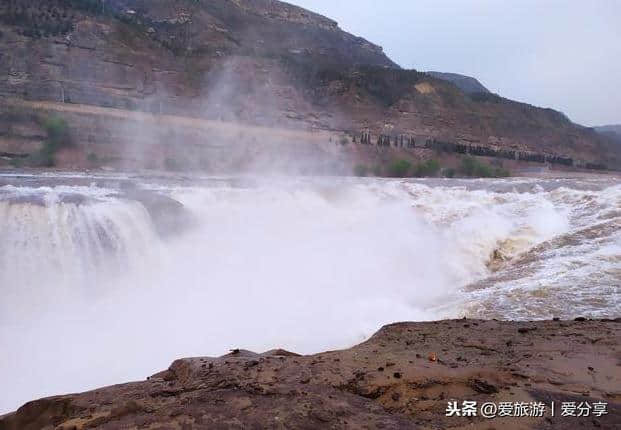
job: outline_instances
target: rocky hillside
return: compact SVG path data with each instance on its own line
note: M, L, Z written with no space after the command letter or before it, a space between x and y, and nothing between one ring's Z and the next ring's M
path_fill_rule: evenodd
M610 137L617 141L617 142L621 142L621 125L607 125L603 126L595 127L595 130L600 133Z
M439 72L433 71L428 71L427 74L436 78L448 81L454 84L466 94L489 93L491 92L484 86L475 78L472 77L454 73Z
M15 101L54 103L79 106L83 114L70 117L68 126L78 134L78 148L70 159L80 167L89 157L112 158L107 152L120 153L139 137L143 141L179 148L189 145L223 145L225 140L172 138L188 130L170 129L171 138L152 136L139 124L129 123L124 127L108 124L106 115L88 119L89 106L211 120L309 132L310 139L299 138L299 143L315 139L317 130L330 133L336 142L369 133L374 143L380 135L443 139L458 143L570 157L577 161L621 167L619 148L593 130L573 124L562 113L511 101L488 93L466 93L450 83L427 74L399 68L375 44L340 30L335 21L285 3L273 0L7 0L0 3L0 153L7 158L20 156L42 145L45 136L40 113L12 107ZM392 153L383 150L350 146L341 156L355 161L396 158ZM251 153L257 140L242 129L230 144L245 144ZM421 152L398 155L413 158L429 158L429 154ZM151 152L163 159L166 147Z
M611 140L617 144L621 149L621 125L611 125L599 126L594 128L597 132L606 137L606 139Z
M366 342L347 350L302 356L281 349L259 354L237 348L221 358L206 357L177 360L166 370L143 381L102 388L87 393L58 396L29 402L12 414L0 417L0 430L80 429L243 429L276 428L299 429L520 429L618 429L621 425L621 378L618 347L621 341L621 321L589 321L580 318L576 321L509 322L469 320L393 324L383 328ZM476 416L460 416L463 401L477 402ZM487 410L490 418L483 418L479 411L484 403L496 404L495 412ZM561 416L562 404L574 402L573 416ZM447 414L452 402L460 413ZM498 409L501 403L505 404L504 415Z
M596 130L600 132L607 133L615 133L621 135L621 124L615 124L613 125L608 125L595 127Z

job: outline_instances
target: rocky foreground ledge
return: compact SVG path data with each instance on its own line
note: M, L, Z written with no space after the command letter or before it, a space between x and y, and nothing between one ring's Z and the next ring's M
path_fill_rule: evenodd
M621 320L579 320L574 321L506 322L497 321L461 320L420 323L401 323L385 326L367 341L350 349L302 357L279 349L260 354L238 349L220 358L193 358L177 360L168 369L143 381L112 386L85 393L53 397L27 403L14 413L0 418L0 430L61 429L286 429L451 429L456 428L483 429L621 429ZM461 407L465 401L511 405L534 402L548 406L542 417L498 417L491 419L475 416L447 416L447 408L453 400ZM588 416L561 416L561 403L575 402L572 415L585 414L585 405L606 404L606 414L599 416L590 410ZM554 417L550 409L552 402L556 405Z

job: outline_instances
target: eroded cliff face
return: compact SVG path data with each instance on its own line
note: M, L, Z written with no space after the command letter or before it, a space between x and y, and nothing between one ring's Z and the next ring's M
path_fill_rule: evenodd
M465 94L452 84L415 71L402 70L383 54L381 47L340 30L334 21L279 1L221 0L213 1L173 0L51 0L9 0L0 5L0 93L6 114L0 118L0 152L20 151L27 152L40 141L39 133L28 120L22 126L31 131L23 132L15 123L8 99L103 107L307 131L322 130L337 136L344 132L395 135L403 134L528 151L544 152L616 166L621 160L618 147L609 144L606 137L571 123L561 113L495 97L474 97ZM102 126L90 134L90 143L119 144ZM183 142L201 145L205 140L187 140ZM72 127L83 135L80 122ZM139 123L126 128L141 129Z
M273 1L250 2L221 0L213 2L177 1L105 1L106 12L88 10L75 6L81 2L28 0L24 2L10 2L0 7L3 14L2 61L0 94L32 100L43 100L201 116L219 116L239 119L231 115L240 110L241 119L261 121L267 110L285 111L289 108L303 112L311 110L308 106L286 104L300 90L283 73L282 57L290 56L310 57L347 64L371 64L379 66L396 66L376 46L339 30L334 22L296 7ZM52 17L39 21L37 13L41 9ZM12 14L35 15L22 21ZM272 99L274 106L265 104ZM69 30L63 23L71 23Z

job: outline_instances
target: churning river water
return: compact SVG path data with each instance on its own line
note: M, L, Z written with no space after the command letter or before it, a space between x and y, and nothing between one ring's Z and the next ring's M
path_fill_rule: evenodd
M304 353L350 346L366 338L384 323L466 316L509 319L537 319L585 317L618 317L621 313L621 181L602 176L597 179L410 180L334 178L203 178L88 175L79 173L17 174L0 174L0 387L0 414L39 396L82 390L143 377L167 367L173 359L185 356L220 355L236 347L259 351L281 347Z

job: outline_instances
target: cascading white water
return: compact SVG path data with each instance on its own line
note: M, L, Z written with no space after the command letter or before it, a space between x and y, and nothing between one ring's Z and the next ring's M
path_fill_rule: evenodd
M112 191L85 187L28 188L4 187L0 202L0 281L4 298L13 296L14 300L3 300L0 304L0 310L4 316L9 315L22 307L32 310L33 304L38 303L42 311L49 308L49 303L64 297L71 298L81 294L91 295L96 292L88 289L89 284L94 290L103 277L131 271L136 260L158 239L153 230L149 215L143 206L139 203L106 196Z
M142 188L167 195L181 202L197 222L180 235L161 239L147 207L109 187L57 185L41 188L14 185L0 188L0 291L0 343L3 353L0 357L0 381L15 388L0 395L0 412L11 409L34 397L140 378L165 367L176 357L198 355L219 355L234 347L260 350L282 347L305 353L348 346L364 339L385 323L466 315L513 316L519 292L548 289L557 293L524 316L547 319L564 287L560 278L545 275L561 266L567 271L578 249L564 247L560 253L554 242L605 221L614 227L601 234L590 263L606 269L599 285L610 297L604 305L589 300L595 292L581 287L575 308L598 315L620 312L619 235L621 186L614 183L575 184L540 183L534 180L462 181L420 181L286 178L281 180L245 180L242 187L230 181L208 186L140 183ZM548 260L543 265L511 264L531 252ZM585 274L583 265L573 276ZM576 246L590 246L584 239Z

